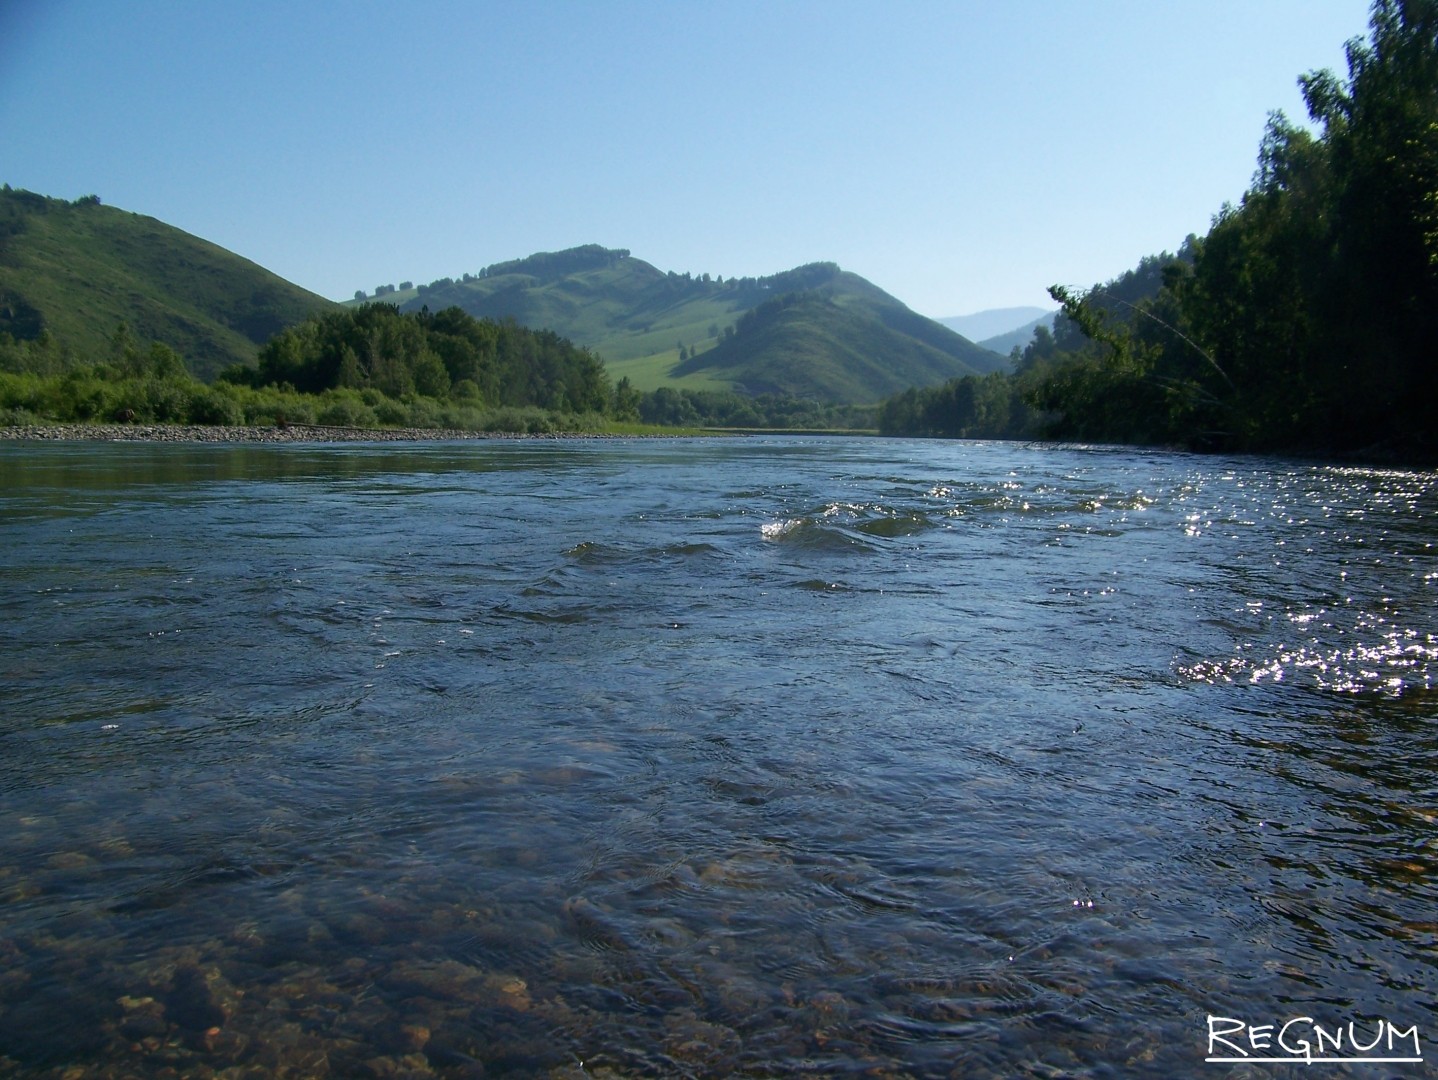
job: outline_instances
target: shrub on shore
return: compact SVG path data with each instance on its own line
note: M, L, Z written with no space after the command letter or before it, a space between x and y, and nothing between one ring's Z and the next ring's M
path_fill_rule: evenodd
M49 423L114 423L273 427L315 425L352 428L391 428L533 434L568 432L596 433L605 430L607 420L601 413L561 413L532 406L487 408L474 401L443 401L412 394L396 399L375 390L331 389L319 394L305 394L286 386L250 387L221 382L209 386L185 376L114 378L99 365L49 376L0 371L0 426L34 426Z

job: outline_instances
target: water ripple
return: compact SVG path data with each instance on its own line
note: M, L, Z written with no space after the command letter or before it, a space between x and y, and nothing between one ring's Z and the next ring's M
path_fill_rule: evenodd
M1438 661L1438 477L1126 450L965 443L763 438L683 442L344 448L4 447L0 676L7 687L0 742L0 1070L31 1076L290 1073L558 1076L894 1075L1189 1075L1196 1070L1205 1016L1378 1015L1428 1030L1438 898L1435 666Z

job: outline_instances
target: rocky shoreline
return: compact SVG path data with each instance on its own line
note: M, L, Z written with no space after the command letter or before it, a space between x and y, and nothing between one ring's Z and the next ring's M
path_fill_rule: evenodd
M630 437L593 433L547 433L539 434L471 431L451 429L376 429L293 424L284 427L134 424L57 424L47 425L0 427L0 440L69 441L127 441L194 443L299 443L378 442L598 438L623 438Z

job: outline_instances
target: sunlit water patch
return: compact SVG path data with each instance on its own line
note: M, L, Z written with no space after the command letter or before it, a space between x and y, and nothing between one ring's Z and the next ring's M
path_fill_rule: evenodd
M0 1072L24 1076L1167 1076L1205 1071L1207 1017L1385 1019L1433 1034L1438 857L1438 613L1434 475L1126 451L825 438L332 447L3 446L0 660Z

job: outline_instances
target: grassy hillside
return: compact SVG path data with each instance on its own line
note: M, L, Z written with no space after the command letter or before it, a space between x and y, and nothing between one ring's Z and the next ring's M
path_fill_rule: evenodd
M179 353L196 376L208 379L233 362L253 363L259 344L314 312L335 305L224 249L154 219L101 205L94 197L68 202L6 187L0 191L0 331L24 342L46 330L62 352L80 361L104 360L117 325L124 321L138 340L163 342Z
M601 355L615 380L626 377L638 388L648 390L667 385L698 389L723 389L730 384L703 376L678 380L669 374L681 352L714 344L721 332L760 299L755 288L665 273L626 252L592 245L557 253L544 253L494 266L458 281L444 280L422 287L398 303L408 312L428 305L432 311L454 305L477 317L512 318L526 327L547 327Z
M953 355L894 329L859 306L848 306L818 292L791 293L766 303L742 320L737 334L677 366L676 374L708 373L725 378L743 393L785 395L832 402L871 403L912 386L931 386L972 370L962 369Z
M669 387L794 393L834 402L870 402L913 385L931 385L959 375L994 370L1005 361L908 308L869 282L830 263L817 263L763 278L722 279L664 272L625 251L591 245L495 265L456 281L447 278L410 292L383 297L407 310L458 306L473 315L501 319L509 316L525 326L546 327L600 354L615 381L626 377L641 390ZM782 295L821 290L828 303L786 314L784 332L739 333L742 317Z

